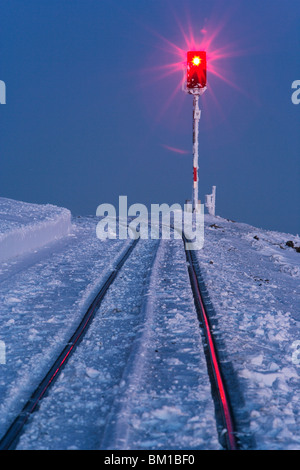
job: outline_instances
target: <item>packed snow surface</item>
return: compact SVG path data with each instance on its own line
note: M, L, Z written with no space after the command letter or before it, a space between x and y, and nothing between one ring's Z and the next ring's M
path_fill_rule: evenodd
M107 293L87 333L36 411L27 423L17 449L220 449L214 407L203 349L204 340L197 320L182 240L140 240ZM300 449L299 390L299 297L300 255L296 249L300 244L299 236L264 230L218 217L206 216L204 248L196 252L211 302L211 320L226 383L230 392L241 447L253 449ZM39 233L39 244L34 247L24 243L24 250L10 255L0 266L0 343L5 345L5 360L0 361L0 438L4 434L71 335L103 282L132 240L99 240L96 236L97 217L72 217L72 227L68 211L50 206L37 206L0 199L0 236L27 231L28 238L38 225L59 221L57 227L65 220L65 228L50 238Z

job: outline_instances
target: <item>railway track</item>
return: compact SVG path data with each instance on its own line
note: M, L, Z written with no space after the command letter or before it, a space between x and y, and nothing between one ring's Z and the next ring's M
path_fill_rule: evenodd
M207 301L209 302L208 293L204 294L205 286L201 273L198 261L195 252L190 250L185 249L191 286L193 292L195 305L199 321L206 341L205 352L208 370L211 382L212 394L215 404L217 424L219 432L219 438L223 447L228 450L238 450L238 443L235 434L233 415L228 393L223 376L221 367L206 305ZM183 235L184 243L188 242Z
M231 406L222 371L206 305L209 300L205 291L205 286L201 274L197 257L194 251L185 250L190 281L199 322L206 341L204 349L207 363L207 367L210 378L213 398L215 405L217 425L220 442L225 449L232 450L237 450L238 448ZM27 402L20 413L12 423L0 441L0 450L15 449L24 427L30 416L37 408L39 403L54 382L85 334L107 291L116 278L120 270L134 249L140 239L135 239L119 257L111 271L107 276L74 333ZM183 235L183 241L185 245L187 241Z
M14 449L23 430L23 428L30 416L36 409L39 403L55 380L82 339L88 328L106 293L116 278L120 270L134 249L139 240L139 238L131 242L128 248L119 257L111 271L106 278L75 331L40 383L24 406L21 412L14 420L0 441L0 450L7 450Z

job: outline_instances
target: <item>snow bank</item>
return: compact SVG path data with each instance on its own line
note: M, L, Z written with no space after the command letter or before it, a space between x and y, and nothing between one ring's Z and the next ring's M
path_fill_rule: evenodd
M0 198L0 262L27 252L35 250L55 240L63 237L67 235L71 232L71 214L69 210L48 204L46 205L33 204L4 198Z

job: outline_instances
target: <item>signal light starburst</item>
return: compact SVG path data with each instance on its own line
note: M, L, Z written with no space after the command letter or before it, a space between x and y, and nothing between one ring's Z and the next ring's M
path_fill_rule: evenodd
M195 66L197 66L201 64L201 58L197 56L195 56L192 61Z

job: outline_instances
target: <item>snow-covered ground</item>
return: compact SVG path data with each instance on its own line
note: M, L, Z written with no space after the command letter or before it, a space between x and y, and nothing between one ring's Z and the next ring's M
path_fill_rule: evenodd
M202 343L187 272L182 240L140 240L108 292L86 335L47 395L29 421L17 449L220 449ZM231 392L239 436L244 448L261 449L300 449L299 394L299 366L296 353L299 336L299 297L300 253L285 244L291 240L296 247L300 245L299 236L267 231L216 217L206 216L204 248L197 254L214 308L212 321L228 387ZM118 239L101 241L96 237L97 217L73 218L64 232L52 233L52 240L40 238L40 248L31 246L17 256L7 256L0 266L0 340L5 343L5 363L0 364L0 438L70 336L114 262L131 241ZM9 213L10 200L0 199L0 233L12 234L16 230L34 231L41 219L53 218L69 211L48 206L26 206L26 218L20 202L18 211L25 218L16 220L16 211Z
M252 436L254 447L261 449L300 449L300 411L299 372L300 362L297 358L297 348L300 337L299 325L300 319L300 255L295 248L300 246L300 237L289 234L269 231L215 217L206 216L205 244L204 249L198 252L198 257L215 312L215 328L216 336L224 349L223 356L232 366L228 374L228 382L232 381L239 386L239 393L235 394L235 409L240 420L245 423L245 431ZM235 378L229 377L233 369Z
M0 380L0 435L2 435L15 414L21 410L23 405L40 381L43 375L72 333L80 318L86 310L104 278L111 268L111 263L127 242L116 240L109 243L101 242L96 238L96 219L77 219L73 224L72 231L64 237L52 239L50 243L44 242L39 250L26 252L22 255L11 257L0 265L0 309L1 313L0 338L5 344L5 364L0 364L1 371ZM32 205L33 223L27 222L27 230L36 231L36 206ZM30 209L26 204L29 218Z

